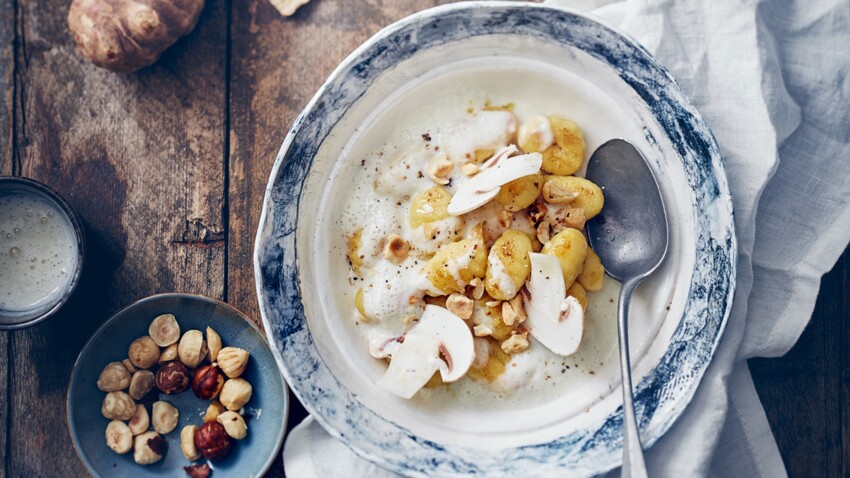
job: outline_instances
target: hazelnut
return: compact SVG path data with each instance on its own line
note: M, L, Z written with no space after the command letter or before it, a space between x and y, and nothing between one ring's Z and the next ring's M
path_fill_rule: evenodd
M501 347L504 352L508 354L515 354L520 353L524 351L529 348L529 343L525 335L521 334L514 334L502 343Z
M148 369L158 362L160 354L160 350L158 346L150 336L144 336L137 339L131 343L128 353L129 359L134 366L141 369Z
M155 463L162 459L167 449L167 441L154 431L148 431L135 437L134 444L134 458L135 462L142 465L146 465Z
M198 330L188 330L180 340L178 347L178 355L180 360L187 366L191 368L197 367L207 354L207 349L204 341L202 332Z
M544 200L550 203L557 204L568 204L577 198L580 194L569 190L556 181L547 181L543 186L542 191Z
M217 417L227 409L217 400L213 400L208 407L204 415L203 420L205 422L212 422L216 421Z
M206 327L206 337L207 345L209 353L209 358L211 362L215 362L219 353L222 348L222 341L220 336L215 330L210 327Z
M179 419L179 412L174 406L167 402L163 401L156 401L152 407L152 423L155 430L159 433L163 435L170 433L177 426Z
M156 373L156 385L160 392L167 394L176 394L184 391L189 387L190 381L190 371L188 367L181 362L177 361L172 361L161 366Z
M439 154L430 161L427 172L429 178L436 183L441 185L445 185L449 183L449 177L453 169L454 165L447 157L445 154Z
M383 256L390 262L397 265L402 263L408 256L411 246L407 241L397 234L390 234L383 249Z
M197 464L189 466L184 466L183 469L189 478L208 478L211 472L211 469L208 463L201 464Z
M121 362L126 369L131 374L135 373L137 370L135 366L130 362L129 358L126 358Z
M108 392L102 403L102 413L105 418L112 420L129 420L135 412L135 403L131 397L127 393L120 391Z
M479 168L476 164L472 163L466 163L462 166L462 170L463 172L466 176L472 176L476 174L479 170Z
M216 421L222 425L229 436L237 440L244 439L247 435L247 426L242 416L234 411L226 411L218 416Z
M449 295L446 302L446 308L461 319L467 320L472 316L474 303L471 299L461 294L455 293Z
M134 373L130 382L129 391L130 396L135 400L140 400L149 392L154 388L156 380L153 372L146 370L141 370Z
M249 353L241 348L233 347L225 347L218 353L218 365L227 377L232 379L241 376L247 366L248 358L249 360Z
M150 425L149 415L145 406L137 403L135 411L128 423L128 426L133 435L138 435L148 430Z
M202 425L195 431L194 442L197 449L204 457L210 460L218 460L224 458L230 451L233 442L222 425L217 422L207 422Z
M131 450L133 443L133 435L128 426L121 421L113 420L107 425L105 435L108 447L118 454L125 454Z
M178 344L172 344L163 349L163 350L158 361L160 365L161 364L169 362L178 359Z
M121 362L111 362L102 370L97 381L97 386L101 391L108 392L118 391L126 389L130 383L130 374Z
M165 347L175 343L180 339L180 328L173 314L165 314L157 317L152 321L149 327L149 334L158 346Z
M238 411L250 400L252 393L252 387L249 382L241 378L234 378L226 381L219 396L220 402L229 410L234 411Z
M198 427L194 425L188 425L181 430L180 437L180 444L181 450L186 458L191 461L194 461L200 459L201 455L194 443L194 437Z
M209 364L201 367L195 370L192 382L192 388L195 395L199 398L206 400L214 399L221 391L225 381L225 377L217 365L213 364Z

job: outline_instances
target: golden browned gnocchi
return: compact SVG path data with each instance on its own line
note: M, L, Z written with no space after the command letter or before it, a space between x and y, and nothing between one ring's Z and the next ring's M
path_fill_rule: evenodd
M605 271L602 265L599 257L592 249L588 249L587 259L584 264L582 272L578 276L577 281L583 288L589 291L597 291L602 289L604 281L604 277Z
M363 229L361 228L354 232L354 234L348 239L348 247L349 249L348 256L352 269L356 274L360 274L360 269L363 264L363 258L360 254L361 240Z
M578 207L584 209L584 217L586 221L597 215L602 209L604 205L604 196L602 190L594 183L584 178L572 176L546 176L543 183L555 182L563 190L572 192L576 196L569 204L573 207Z
M536 200L540 193L543 183L543 176L539 172L538 174L526 176L512 181L501 187L499 192L495 199L498 203L504 206L508 211L519 211L526 208Z
M438 221L450 217L447 208L452 198L451 193L441 186L435 186L431 188L420 192L412 198L409 213L409 222L411 227L416 228L423 224Z
M580 231L571 228L567 228L558 233L549 240L543 247L541 251L544 254L549 254L558 258L560 263L566 288L569 288L575 281L578 276L581 272L588 254L588 248L586 240L584 236Z
M346 297L353 297L352 316L373 357L386 361L390 366L377 385L408 400L423 387L436 396L465 375L502 394L526 385L514 380L521 375L533 382L541 373L528 374L528 366L555 373L558 362L546 354L569 355L575 352L583 336L574 325L579 308L569 308L570 320L564 318L565 306L577 302L587 310L590 291L603 290L604 270L597 255L590 249L583 232L586 220L600 213L604 205L603 191L589 180L573 176L583 166L587 145L578 124L564 117L539 115L519 118L512 105L492 106L489 102L479 109L471 102L467 114L452 124L406 126L403 143L387 142L381 150L359 162L369 180L357 184L357 190L340 223L345 227L350 267ZM593 303L591 315L608 306L607 287L604 298ZM570 340L567 350L540 337ZM545 334L539 325L547 321L561 328ZM443 361L434 372L435 358ZM524 104L518 111L530 111Z
M568 296L571 296L578 300L582 307L582 308L586 310L588 305L588 298L587 293L584 287L577 281L573 283L573 285L568 288L566 292Z
M485 289L492 298L499 300L508 300L514 297L529 277L530 273L530 261L528 255L532 250L532 243L526 234L518 230L509 229L499 237L489 251L487 268L485 280Z
M487 260L487 253L484 245L471 239L465 239L460 241L448 244L441 249L424 265L423 272L426 282L425 293L432 296L448 295L454 292L463 292L466 284L476 277L483 278L486 272Z
M542 169L547 172L558 175L571 175L580 169L584 160L585 150L585 143L583 133L575 122L559 116L552 115L548 117L554 138L554 143L542 152L543 158Z

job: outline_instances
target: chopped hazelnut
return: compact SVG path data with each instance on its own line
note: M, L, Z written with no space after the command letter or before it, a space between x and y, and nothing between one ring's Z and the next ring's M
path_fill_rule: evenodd
M506 209L503 209L498 216L498 222L501 227L505 229L509 228L511 225L513 217L513 212Z
M516 296L509 301L512 310L516 315L516 323L523 323L527 318L526 312L525 312L523 304L523 298L521 294L517 294Z
M465 163L462 167L462 172L467 176L472 176L476 174L479 170L479 166L473 163Z
M501 345L502 350L506 353L511 354L515 354L520 353L524 351L529 348L529 343L526 337L522 334L514 334L503 342Z
M538 240L542 244L546 244L550 239L550 224L548 220L543 220L545 221L540 222L537 228L536 232L536 236Z
M547 181L543 186L542 190L544 199L549 203L558 204L568 204L578 197L578 193L570 191L557 182L555 181Z
M383 250L383 256L390 262L397 265L403 262L407 257L410 250L410 244L400 236L396 234L393 234L389 236Z
M502 310L501 308L502 316L502 321L506 324L504 325L513 326L516 321L517 323L518 316L517 312L513 308L510 302L502 302Z
M478 337L483 337L491 335L493 331L488 327L486 325L480 324L475 326L474 325L473 331L475 336Z
M450 175L454 165L451 161L448 160L446 154L440 154L431 160L427 173L430 179L436 183L442 185L449 184L449 175Z
M480 300L483 296L485 288L483 282L480 278L476 277L470 281L468 285L471 289L471 295L474 300Z
M466 320L470 318L472 314L474 305L472 299L469 298L461 294L455 293L448 296L446 303L446 308L451 312L460 318Z

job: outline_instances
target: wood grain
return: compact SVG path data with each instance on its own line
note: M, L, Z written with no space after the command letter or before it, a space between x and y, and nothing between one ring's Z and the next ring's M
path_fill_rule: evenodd
M121 306L155 292L188 291L220 298L224 295L224 143L227 10L222 2L209 2L195 31L170 49L155 66L134 74L121 75L98 69L78 55L66 26L67 1L19 1L16 73L20 90L20 110L15 113L15 143L20 151L21 174L45 182L64 196L81 217L87 232L88 257L79 291L61 313L42 325L12 334L12 381L8 475L13 476L82 476L86 474L72 447L66 428L65 394L73 360L94 329Z
M14 0L0 0L0 175L11 175L13 171L13 156L14 138L13 129L14 107L14 70L15 9ZM0 459L0 477L9 476L8 464L8 436L10 432L9 413L11 409L10 402L10 379L9 370L12 353L9 333L0 332L0 401Z
M753 378L790 476L850 476L850 426L846 419L850 414L848 379L850 359L850 348L846 345L850 330L850 249L847 249L831 272L824 276L817 302L811 321L795 347L783 357L774 359L751 359L749 363Z

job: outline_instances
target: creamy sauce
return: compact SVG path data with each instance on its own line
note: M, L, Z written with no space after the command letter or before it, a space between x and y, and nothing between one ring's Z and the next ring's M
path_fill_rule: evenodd
M457 101L459 94L455 92L433 102L396 126L398 134L387 136L384 146L364 157L350 158L361 163L352 180L353 187L341 217L342 233L349 237L362 228L360 254L363 259L362 279L351 273L346 296L353 297L358 288L363 288L363 306L370 318L366 320L351 306L351 318L373 355L410 327L406 317L422 315L422 300L411 304L411 297L422 299L424 291L432 290L419 272L429 256L445 244L470 237L475 224L482 224L488 248L508 228L534 232L524 212L514 213L508 227L499 223L498 214L503 208L494 201L459 218L452 217L433 223L437 240L425 236L422 227L412 228L409 223L410 199L417 193L436 186L428 176L429 162L442 153L453 163L450 183L442 187L453 194L469 179L462 171L462 165L474 158L477 150L496 150L505 145L523 121L538 114L568 114L569 107L562 104L560 111L543 102L524 103L513 98L516 115L502 111L481 111L478 107L474 114L469 113L470 98L479 105L485 102L480 93L466 92L467 100ZM412 400L431 404L454 403L474 408L508 408L520 403L533 404L546 403L596 374L616 365L616 300L620 285L607 277L603 290L589 293L586 331L579 352L569 357L559 357L529 337L530 349L512 356L504 373L492 382L474 380L467 377L448 385L422 389ZM391 234L399 234L411 243L411 253L401 265L393 266L381 255L382 241ZM490 264L503 290L516 289L500 264ZM457 271L464 264L449 262L449 270L458 282L462 282ZM483 353L491 344L476 337L476 353ZM546 138L552 132L541 126L533 132ZM457 262L469 259L464 255Z
M50 204L33 195L18 193L0 195L0 310L13 315L31 312L55 302L67 289L74 275L78 259L77 243L73 229L63 213Z

